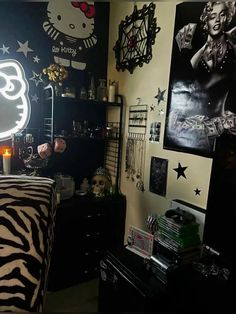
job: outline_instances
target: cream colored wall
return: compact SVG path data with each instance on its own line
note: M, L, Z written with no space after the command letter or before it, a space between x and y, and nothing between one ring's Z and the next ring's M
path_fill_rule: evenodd
M162 90L167 89L165 93L165 101L161 101L159 108L166 112L169 78L171 56L176 6L175 2L153 2L156 4L155 15L157 19L157 26L161 27L160 31L156 36L155 44L152 51L153 55L152 59L149 64L144 63L143 67L136 67L132 75L127 70L118 72L116 69L116 63L113 48L118 38L118 30L119 24L126 16L131 14L133 10L133 2L120 1L122 2L110 2L110 13L108 78L119 82L119 93L125 96L125 106L126 116L124 128L124 134L122 158L121 190L127 197L126 240L127 234L127 229L130 224L134 225L140 228L145 229L146 218L149 213L159 213L168 209L171 200L178 198L203 208L206 208L212 160L208 158L201 157L189 154L181 153L163 149L163 142L165 118L165 114L161 116L157 115L157 111L148 112L148 126L146 136L147 140L145 162L145 192L138 191L134 183L126 179L126 173L124 173L126 144L128 132L128 118L129 106L138 104L136 98L140 97L143 104L151 105L157 103L154 97L157 93L158 87ZM167 192L165 197L160 196L149 191L150 165L151 156L164 158L168 160ZM160 143L148 143L149 126L152 121L161 121L161 130ZM187 166L185 173L187 179L180 177L177 181L177 173L172 169L178 167L178 161L183 166ZM146 2L136 2L138 9L141 9ZM201 191L200 195L195 195L194 190L197 186Z

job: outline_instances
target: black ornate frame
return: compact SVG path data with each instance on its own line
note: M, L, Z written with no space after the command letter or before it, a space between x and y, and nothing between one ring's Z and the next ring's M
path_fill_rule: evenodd
M128 16L126 16L125 20L122 20L119 26L119 36L113 49L115 51L116 63L116 69L124 71L126 69L132 74L135 67L138 66L142 67L144 62L149 63L152 58L152 46L155 42L156 34L160 31L160 27L157 27L156 22L156 18L154 18L155 7L155 3L150 3L148 7L145 3L142 9L138 10L136 5L134 6L134 10L132 14Z

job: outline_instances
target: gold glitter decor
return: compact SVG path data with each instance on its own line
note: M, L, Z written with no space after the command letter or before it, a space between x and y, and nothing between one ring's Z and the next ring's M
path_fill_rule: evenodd
M59 84L60 85L62 85L62 81L64 81L68 76L68 72L65 68L65 67L59 64L50 64L49 66L43 69L43 74L47 75L49 80Z

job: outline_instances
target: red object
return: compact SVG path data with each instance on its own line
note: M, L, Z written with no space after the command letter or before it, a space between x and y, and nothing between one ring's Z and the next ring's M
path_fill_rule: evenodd
M87 18L91 18L95 16L95 9L94 5L90 5L86 2L72 1L71 3L74 7L79 8L80 8L82 12L86 15Z

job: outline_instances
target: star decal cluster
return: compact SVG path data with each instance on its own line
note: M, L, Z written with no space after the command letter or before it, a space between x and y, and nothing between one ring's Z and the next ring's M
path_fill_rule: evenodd
M164 95L166 91L166 88L165 90L161 90L158 86L158 91L157 95L156 95L153 97L157 99L157 106L155 106L153 103L150 107L150 111L153 111L154 112L156 107L159 106L159 103L160 105L161 101L165 101L164 96ZM164 110L162 108L160 111L159 109L158 115L160 115L164 114Z
M6 56L10 55L10 52L16 52L19 54L23 54L25 59L29 60L29 56L31 56L31 60L34 64L38 64L40 63L40 59L38 55L33 55L34 51L30 44L28 40L22 42L18 40L16 41L17 43L15 44L19 47L14 49L6 44L6 42L0 43L0 55ZM40 83L43 83L42 74L43 73L37 73L34 71L32 71L32 77L29 78L29 80L34 82L37 88ZM32 102L38 102L39 98L36 92L35 94L30 96Z

